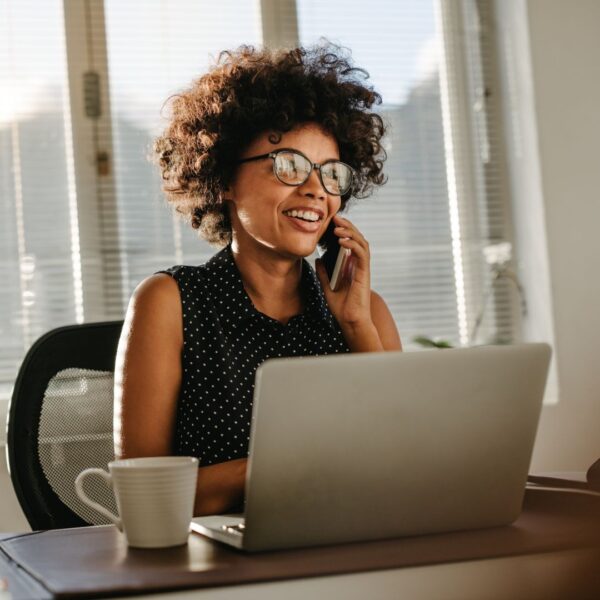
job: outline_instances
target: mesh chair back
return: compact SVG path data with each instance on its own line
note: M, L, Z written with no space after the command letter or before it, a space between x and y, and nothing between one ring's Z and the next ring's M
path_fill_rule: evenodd
M113 432L113 372L117 346L123 321L85 324L55 329L40 338L27 353L18 375L9 410L7 442L10 473L17 497L32 529L47 529L107 523L106 519L81 502L75 492L74 482L79 472L88 467L105 468L114 457ZM101 478L86 478L84 485L87 494L116 513L115 497Z

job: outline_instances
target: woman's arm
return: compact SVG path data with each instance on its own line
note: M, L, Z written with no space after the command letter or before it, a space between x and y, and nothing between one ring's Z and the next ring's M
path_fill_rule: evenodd
M157 274L146 279L136 288L129 305L119 343L115 369L115 414L114 419L116 458L171 455L177 403L182 377L181 357L183 340L181 302L177 284L168 274ZM246 458L199 468L194 515L224 513L243 499Z
M338 290L332 291L329 285L329 278L321 259L315 261L316 272L328 305L340 326L347 344L352 352L373 352L395 350L402 350L400 338L393 318L384 300L370 288L370 249L369 244L360 231L347 219L336 213L332 218L336 226L333 231L339 238L339 246L352 250L353 278L344 281Z
M369 322L353 324L342 326L344 336L352 352L402 351L402 346L399 334L394 320L383 298L371 289L370 296L370 312L371 318Z
M115 370L115 453L119 457L156 456L171 454L177 400L181 381L181 352L183 345L179 291L176 282L165 273L148 277L135 290L129 304L119 342Z

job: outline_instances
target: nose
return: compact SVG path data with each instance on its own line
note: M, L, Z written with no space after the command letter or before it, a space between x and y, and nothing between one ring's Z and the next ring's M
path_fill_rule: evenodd
M308 178L300 187L300 193L305 196L322 200L326 200L328 195L321 182L317 167L314 167L311 172Z

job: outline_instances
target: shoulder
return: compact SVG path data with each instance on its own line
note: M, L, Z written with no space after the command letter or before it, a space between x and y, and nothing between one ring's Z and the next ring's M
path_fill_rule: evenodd
M148 277L138 284L131 297L127 311L124 329L132 334L133 330L145 337L160 337L168 334L169 339L182 339L182 313L179 286L172 276L165 273L158 273Z
M156 273L143 280L134 291L134 299L147 303L162 302L168 302L179 305L182 298L189 300L194 296L201 296L205 285L210 279L205 265L194 266L184 265L177 265Z
M370 300L371 308L371 317L379 334L385 350L402 350L402 344L395 321L384 299L375 291L371 289L371 296Z
M179 286L174 276L161 272L148 277L138 284L133 293L132 298L132 303L139 307L150 308L165 307L179 305L180 297Z

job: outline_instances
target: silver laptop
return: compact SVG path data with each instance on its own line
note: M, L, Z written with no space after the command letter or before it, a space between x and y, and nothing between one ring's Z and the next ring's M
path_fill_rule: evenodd
M258 368L256 376L244 513L198 517L192 521L192 530L248 552L322 545L497 526L511 523L520 514L552 349L546 344L517 345L406 352L339 354L329 356L268 359Z

